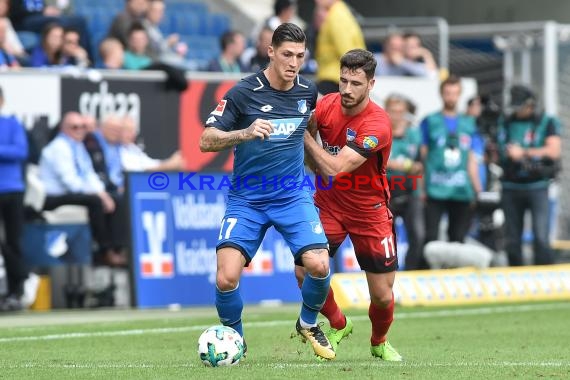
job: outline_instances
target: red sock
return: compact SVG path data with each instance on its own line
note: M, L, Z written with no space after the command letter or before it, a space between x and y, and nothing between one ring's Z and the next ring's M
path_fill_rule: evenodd
M332 287L330 287L328 292L327 297L320 312L327 318L329 322L331 327L337 329L343 329L346 325L346 319L341 310L338 306L334 298L334 293Z
M392 299L389 305L385 308L381 308L378 306L370 302L369 311L369 317L371 321L372 325L372 329L371 344L374 346L378 345L386 341L386 335L388 331L393 320L394 308L394 297L392 293Z

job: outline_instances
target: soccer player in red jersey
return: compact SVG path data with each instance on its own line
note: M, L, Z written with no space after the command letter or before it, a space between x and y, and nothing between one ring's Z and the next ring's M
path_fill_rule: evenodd
M386 167L392 143L392 130L388 114L370 99L369 95L375 83L374 76L377 63L371 52L361 49L355 49L346 53L341 59L339 92L326 95L318 102L313 116L309 122L309 130L305 131L305 151L314 163L319 182L330 177L334 181L332 186L321 183L316 189L315 204L319 208L321 221L333 255L348 235L352 241L360 267L365 271L370 295L369 317L372 323L371 352L373 356L390 361L401 361L402 358L387 340L386 336L393 319L394 302L392 289L398 264L393 218L388 206L390 196L386 173ZM335 350L340 341L352 332L352 323L336 305L332 287L320 312L329 320L331 328L327 335ZM304 270L297 266L296 273L298 280L302 282ZM317 130L322 141L322 146L314 139Z

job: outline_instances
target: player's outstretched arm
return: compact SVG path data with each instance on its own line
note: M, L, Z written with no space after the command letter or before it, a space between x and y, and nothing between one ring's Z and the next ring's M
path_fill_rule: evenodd
M263 139L268 138L273 129L271 122L261 119L256 119L248 128L234 131L224 131L217 128L208 126L203 132L200 141L200 150L203 152L217 152L234 146L243 142L258 138Z
M359 167L365 162L367 158L348 146L343 147L337 156L333 156L323 149L311 136L307 130L305 133L304 144L306 153L312 157L320 175L327 177L334 177L341 173L350 173Z

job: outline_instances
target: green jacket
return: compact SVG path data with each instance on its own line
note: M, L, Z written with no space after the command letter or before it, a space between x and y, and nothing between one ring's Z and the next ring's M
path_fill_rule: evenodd
M472 139L477 130L474 118L464 115L457 115L457 128L454 134L449 133L444 115L440 112L429 115L424 121L426 129L423 144L427 144L427 156L425 164L425 182L427 197L440 200L471 201L475 196L472 184L468 174L468 160L472 144Z

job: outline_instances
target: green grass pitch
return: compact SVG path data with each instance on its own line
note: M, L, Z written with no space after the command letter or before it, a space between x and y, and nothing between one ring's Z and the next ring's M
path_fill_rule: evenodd
M570 302L540 303L438 308L397 308L395 321L389 335L390 341L404 357L404 363L387 363L371 357L369 351L370 324L365 310L350 310L346 313L354 320L354 334L340 345L335 360L321 363L315 359L310 348L293 335L298 305L275 307L246 307L244 312L245 332L249 350L248 357L234 367L210 368L202 366L197 353L197 339L206 327L217 324L215 310L211 308L190 308L177 311L157 310L122 310L33 313L0 316L0 379L13 379L265 379L309 378L314 379L503 379L570 378Z

